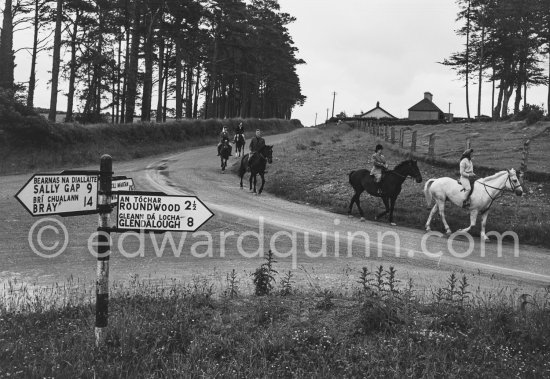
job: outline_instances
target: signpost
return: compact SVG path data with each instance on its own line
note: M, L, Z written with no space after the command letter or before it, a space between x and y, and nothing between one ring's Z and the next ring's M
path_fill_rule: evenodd
M171 196L161 193L139 192L125 192L118 192L119 198L116 226L116 232L129 231L151 231L155 232L174 231L180 232L195 231L212 217L213 213L195 196Z
M98 172L89 171L87 172L65 171L59 174L34 174L16 195L17 199L32 216L41 216L50 215L71 216L97 213Z
M145 231L160 233L168 231L182 232L195 231L215 215L195 196L172 196L154 192L135 192L133 179L123 176L113 177L112 168L112 159L108 154L101 157L100 171L64 171L58 174L34 174L15 196L27 211L33 216L57 215L68 216L91 214L99 214L98 237L96 295L96 318L95 327L96 345L101 347L104 343L108 321L109 282L110 232ZM112 227L111 212L118 202L116 225Z

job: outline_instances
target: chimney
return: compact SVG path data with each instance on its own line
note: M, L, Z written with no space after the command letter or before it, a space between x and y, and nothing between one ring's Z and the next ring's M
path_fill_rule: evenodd
M380 103L378 102L380 101L377 101L376 106L378 108Z
M430 100L428 101L432 101L433 95L429 92L425 92L424 94L424 98Z

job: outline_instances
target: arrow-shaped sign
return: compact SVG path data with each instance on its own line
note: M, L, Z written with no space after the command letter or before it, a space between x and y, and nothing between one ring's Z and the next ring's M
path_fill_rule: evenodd
M67 216L97 213L98 173L75 172L65 173L58 174L34 174L16 195L17 199L27 210L32 216L55 215Z
M118 194L117 231L177 231L182 232L191 231L195 231L210 219L214 214L195 196L173 196L156 193L140 192L119 192Z
M132 191L135 189L133 179L123 176L120 177L113 177L112 182L112 186L111 193L117 192L124 191ZM117 205L118 201L118 195L113 194L111 198L111 205Z

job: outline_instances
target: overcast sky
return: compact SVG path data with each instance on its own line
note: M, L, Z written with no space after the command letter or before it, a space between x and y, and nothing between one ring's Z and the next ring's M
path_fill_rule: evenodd
M398 118L408 117L407 109L422 99L425 91L432 92L434 104L447 113L451 101L451 112L458 116L466 116L465 90L453 71L438 63L452 53L461 49L465 41L454 33L459 26L455 20L458 9L455 0L279 0L281 10L295 16L298 20L288 27L299 52L298 56L308 62L298 68L303 94L308 97L305 106L295 109L292 116L301 120L304 125L312 125L318 112L318 122L325 121L327 109L332 113L332 93L336 91L335 114L344 111L349 116L370 110L380 101L380 106ZM546 106L547 87L528 89L527 102ZM482 113L490 116L491 100L491 83L484 83L484 92L482 100ZM472 117L477 114L477 84L470 87L470 109Z
M451 101L451 112L458 116L466 116L463 81L459 81L452 70L437 63L461 48L465 41L454 34L459 25L455 21L457 10L455 0L279 0L281 10L294 16L298 19L288 27L299 51L298 56L308 62L298 68L303 93L307 98L305 105L294 110L293 117L301 120L304 125L314 125L316 112L318 122L323 122L328 108L332 113L332 93L336 91L335 114L344 111L350 116L373 109L379 100L382 108L398 118L408 117L407 109L422 99L425 91L432 92L434 104L447 113ZM51 64L51 52L43 52L39 57L37 68L36 106L49 108L49 83ZM28 82L31 55L24 51L18 51L16 58L15 81ZM541 105L546 103L547 87L542 86L528 90L527 99L529 103ZM32 44L32 31L17 31L14 43L15 49ZM489 115L491 100L490 83L484 83L484 94L482 102L482 113ZM470 107L472 116L476 116L477 104L477 86L472 85L470 89ZM58 104L58 110L66 110L66 83L62 83Z

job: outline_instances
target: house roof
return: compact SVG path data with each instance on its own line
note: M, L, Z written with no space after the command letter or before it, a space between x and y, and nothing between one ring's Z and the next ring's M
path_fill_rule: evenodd
M380 110L385 113L390 117L393 118L397 118L385 110L381 107L380 108L379 103L378 101L376 107L368 111L361 114L360 117L363 117L376 110Z
M410 111L426 111L439 112L443 113L433 102L426 98L424 98L419 102L408 109Z

